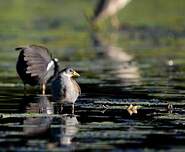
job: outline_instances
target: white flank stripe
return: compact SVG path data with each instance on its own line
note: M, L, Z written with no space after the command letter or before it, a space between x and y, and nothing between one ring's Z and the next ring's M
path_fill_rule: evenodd
M54 65L54 61L53 60L49 62L47 67L47 71Z

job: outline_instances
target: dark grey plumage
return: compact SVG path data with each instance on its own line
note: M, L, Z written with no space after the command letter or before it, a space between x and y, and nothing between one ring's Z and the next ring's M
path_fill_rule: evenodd
M42 46L34 45L28 45L30 46L21 47L17 47L16 50L21 50L21 51L18 58L16 68L17 72L22 80L24 84L28 84L34 86L40 84L42 88L42 94L45 94L45 90L46 88L45 86L47 82L55 76L58 71L59 66L57 60L58 59L53 59L49 53L48 49Z
M67 68L58 73L58 74L52 82L52 89L51 87L52 93L54 100L58 100L64 103L69 103L73 104L77 99L81 92L81 90L78 84L73 77L77 76L81 76L78 73L71 68Z

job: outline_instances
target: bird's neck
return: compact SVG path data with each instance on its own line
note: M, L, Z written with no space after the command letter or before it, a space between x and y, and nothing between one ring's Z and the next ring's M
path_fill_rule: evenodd
M71 81L72 78L67 74L65 73L63 73L62 77L66 80L70 81L69 80Z

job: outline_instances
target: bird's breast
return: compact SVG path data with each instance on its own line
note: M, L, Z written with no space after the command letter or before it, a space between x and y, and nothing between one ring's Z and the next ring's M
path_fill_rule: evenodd
M80 92L77 86L75 85L78 85L75 81L70 78L60 76L56 78L52 83L52 94L55 99L58 100L63 101L61 102L74 103L76 101L80 93Z
M76 88L75 84L71 81L67 83L65 89L66 87L66 92L65 90L66 95L63 97L65 97L64 101L65 100L68 102L74 103L77 99L79 95L79 93L77 89Z

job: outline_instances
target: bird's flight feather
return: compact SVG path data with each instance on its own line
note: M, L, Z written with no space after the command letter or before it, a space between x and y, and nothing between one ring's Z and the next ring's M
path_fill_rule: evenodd
M22 47L17 47L16 50L20 50L24 51L24 61L26 61L27 65L26 73L31 75L32 76L38 76L40 78L44 76L47 72L47 69L48 65L52 60L52 59L49 53L48 49L42 46L32 45L28 45L30 46Z

